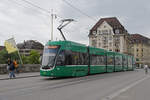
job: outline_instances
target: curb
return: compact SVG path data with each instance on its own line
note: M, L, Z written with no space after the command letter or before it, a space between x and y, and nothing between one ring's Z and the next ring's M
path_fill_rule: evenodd
M41 75L32 75L30 76L25 76L12 78L13 79L17 79L24 78L35 77L39 77ZM0 80L12 80L9 78L1 78Z

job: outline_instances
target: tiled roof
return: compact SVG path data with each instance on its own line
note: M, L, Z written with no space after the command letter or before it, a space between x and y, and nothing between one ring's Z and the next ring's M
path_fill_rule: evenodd
M99 26L105 21L114 29L120 29L122 32L127 30L124 29L126 28L124 28L116 17L111 17L107 18L101 18L93 27L90 31L90 33L91 35L93 31L96 31Z
M146 37L139 34L131 34L130 37L131 42L134 43L138 43L141 42L139 43L145 42L143 43L148 43L149 40L150 42L150 39Z

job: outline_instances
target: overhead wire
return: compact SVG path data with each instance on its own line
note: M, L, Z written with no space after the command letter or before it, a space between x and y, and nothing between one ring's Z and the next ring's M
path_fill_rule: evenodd
M79 12L85 16L86 16L92 20L94 21L98 21L96 19L90 16L86 13L82 11L78 8L73 5L69 2L65 0L61 0L68 5L73 8L77 11Z
M16 4L21 7L28 9L29 9L33 10L28 6L18 2L15 0L7 0L9 1ZM41 14L46 16L49 17L51 15L48 15L48 14L41 11L37 13L41 13ZM43 19L44 18L38 15L35 16L38 17L43 21L47 26L47 24L45 23L45 19L44 21ZM36 9L35 11L37 11ZM34 14L34 13L33 12L33 14ZM41 18L42 18L42 19L41 19Z
M22 1L35 7L36 8L37 8L45 12L50 13L52 13L46 9L45 9L41 7L36 4L33 4L32 2L25 0L20 0Z
M19 0L24 2L36 8L40 9L42 11L46 12L46 13L51 14L51 12L48 10L41 7L40 6L34 3L32 3L31 1L28 0ZM78 11L82 14L93 20L93 21L96 21L97 20L85 13L79 9L75 7L73 5L65 0L62 0L71 7L77 10ZM56 16L62 19L64 18L57 14ZM23 4L20 4L20 5L23 5ZM12 0L11 0L12 1ZM19 3L18 3L19 4ZM49 16L50 16L50 15Z
M52 14L53 13L48 10L43 8L36 4L31 2L32 1L26 0L19 0L22 1L36 8L40 9L40 10L49 14ZM63 17L57 14L55 14L57 17L62 18L63 18ZM49 16L50 16L51 15L49 15Z

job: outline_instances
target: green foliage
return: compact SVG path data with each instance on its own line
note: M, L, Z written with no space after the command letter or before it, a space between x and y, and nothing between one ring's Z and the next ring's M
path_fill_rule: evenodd
M39 64L41 62L39 60L40 56L39 52L35 50L31 50L30 52L30 56L28 58L29 63L32 64Z
M8 53L6 50L7 49L4 49L0 51L0 64L6 64L9 57L10 58L13 60L14 59L20 59L18 57L18 53L16 52L9 54Z
M12 53L11 52L10 57L12 60L16 60L14 59L19 60L19 56L17 51Z
M31 50L30 52L30 56L25 56L21 55L21 57L24 65L25 64L38 64L41 62L39 60L40 56L39 52L35 50ZM9 54L8 53L6 50L7 49L4 49L0 51L0 64L6 64L9 57L10 58L12 59L10 60L16 60L14 59L18 60L18 63L20 63L20 59L18 53L19 52L16 52Z
M7 61L8 57L10 57L6 50L7 49L4 49L0 51L0 64L5 64Z
M22 55L21 58L23 62L23 64L29 64L29 61L27 56Z

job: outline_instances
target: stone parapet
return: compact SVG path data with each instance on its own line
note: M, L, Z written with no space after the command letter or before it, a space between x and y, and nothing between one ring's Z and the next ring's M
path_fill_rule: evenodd
M20 73L31 72L39 72L40 70L40 64L26 64L22 65L19 65L18 69ZM0 64L0 74L4 74L8 73L7 68L7 64Z

